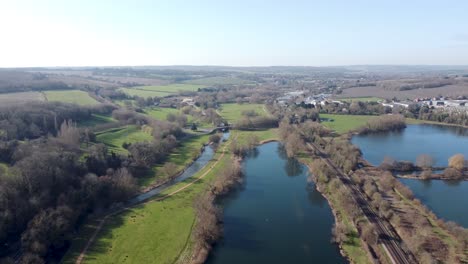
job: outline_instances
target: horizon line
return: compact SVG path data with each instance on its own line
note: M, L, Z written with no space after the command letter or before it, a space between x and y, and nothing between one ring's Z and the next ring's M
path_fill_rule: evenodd
M429 67L468 67L468 64L351 64L329 65L316 66L312 65L249 65L251 66L243 65L221 65L199 64L201 65L193 64L169 64L153 65L98 65L90 66L92 65L82 66L59 66L61 65L53 66L15 66L11 67L7 66L0 66L0 69L29 69L52 68L121 68L156 67L215 67L238 68L267 68L282 67L301 68L299 67L308 68L323 68L346 67L383 67L381 66L390 67L422 67L420 66Z

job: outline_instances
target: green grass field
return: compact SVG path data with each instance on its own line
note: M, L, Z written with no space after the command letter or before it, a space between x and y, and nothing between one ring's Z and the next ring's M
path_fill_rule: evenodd
M351 97L347 98L337 98L337 100L349 102L355 101L370 102L375 102L383 100L382 98L374 97Z
M164 92L171 93L175 93L185 91L195 91L195 92L200 88L206 87L206 85L188 84L168 84L170 85L152 86L144 86L134 87L133 89L145 90L150 91Z
M131 88L120 88L119 90L130 96L137 96L145 98L152 97L164 97L169 95L172 93L164 92L160 92L148 90L142 90Z
M263 104L244 104L231 103L227 104L222 104L219 112L220 112L221 116L231 122L235 122L243 117L242 112L244 111L248 111L252 110L256 111L258 115L267 115L266 110Z
M362 115L346 115L326 114L320 114L320 118L324 118L333 119L333 121L323 121L322 124L327 127L335 131L340 134L346 133L353 130L358 128L366 124L369 120L376 116Z
M77 123L78 127L92 127L98 125L114 122L117 121L110 116L109 116L97 114L92 114L91 118Z
M173 108L166 108L154 107L152 108L147 108L144 110L146 114L155 119L162 120L167 120L167 115L171 113L173 114L177 114L180 113L179 109Z
M129 88L120 88L119 90L131 96L137 96L145 98L152 97L163 97L183 91L196 91L200 88L206 87L206 85L186 84L169 84L171 85L151 86L141 86Z
M72 103L80 105L95 105L100 103L93 98L89 96L87 92L79 90L61 90L59 91L45 91L44 93L48 101L57 101L61 102Z
M9 168L8 164L1 162L0 163L0 174L1 176L3 172L4 175L7 175L8 173Z
M108 146L109 149L115 152L120 153L125 153L128 151L122 147L123 142L131 143L149 141L153 139L152 135L143 131L135 126L126 126L124 127L114 128L96 133L96 137L97 141L103 143Z
M98 234L97 239L90 248L85 258L85 263L174 263L185 250L190 249L192 244L191 235L195 219L195 212L193 208L193 202L196 197L205 190L209 182L213 180L226 163L231 161L231 156L228 147L226 154L205 178L182 191L162 201L148 202L111 218L102 231ZM65 257L64 263L73 263L93 231L97 223L95 221L91 221L82 228ZM275 130L267 131L245 132L233 131L231 137L238 133L243 139L254 133L263 140L268 136L273 135ZM193 177L198 177L211 167L215 160L219 159L223 145L221 145L212 161ZM183 182L179 183L164 191L162 195L170 193L191 182L194 178L189 178Z
M269 129L253 131L246 132L244 131L240 132L236 132L238 136L237 139L238 143L242 145L247 143L248 138L254 135L255 135L261 143L261 141L270 140L279 140L278 133L278 129L276 128L272 128L274 129Z

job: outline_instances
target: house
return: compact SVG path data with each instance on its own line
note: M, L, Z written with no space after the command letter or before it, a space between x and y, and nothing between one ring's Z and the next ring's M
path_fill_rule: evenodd
M184 106L185 105L193 106L195 103L193 99L194 98L185 98L184 99L183 98L181 102Z

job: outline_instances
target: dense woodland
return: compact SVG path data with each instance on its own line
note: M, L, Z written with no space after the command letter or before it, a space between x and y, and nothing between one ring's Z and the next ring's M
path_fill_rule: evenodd
M21 251L21 263L39 263L59 257L68 247L73 234L88 215L103 212L134 195L138 189L134 177L155 164L162 162L178 143L177 139L184 135L179 125L175 122L159 121L129 110L118 110L111 106L87 107L57 103L38 103L29 105L13 106L0 108L0 162L7 165L7 171L0 170L0 231L1 255L9 254L11 250ZM105 145L96 143L92 131L77 126L77 122L89 119L92 113L112 113L118 125L127 124L151 127L153 138L153 142L132 144L127 146L130 155L119 155L108 150Z

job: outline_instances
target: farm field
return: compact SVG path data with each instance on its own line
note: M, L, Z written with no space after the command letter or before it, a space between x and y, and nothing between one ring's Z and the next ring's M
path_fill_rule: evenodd
M97 141L105 144L109 149L118 153L125 153L128 151L122 147L123 143L133 143L138 142L151 141L153 138L151 134L141 130L137 126L130 126L115 128L103 131L96 133L96 137Z
M339 100L349 102L357 101L368 102L377 102L383 100L382 98L376 97L350 97L346 98L336 98Z
M186 83L209 86L212 85L234 85L245 84L254 83L252 82L247 80L239 79L241 78L229 77L207 77L209 78L204 78L191 80L184 82Z
M37 101L45 101L44 95L39 92L15 92L13 93L4 93L0 94L0 105L15 104Z
M455 97L459 95L466 95L467 86L456 84L458 85L448 85L443 87L420 89L415 89L411 90L399 91L385 90L384 88L372 86L368 87L356 87L344 89L342 94L339 95L344 98L353 97L376 97L380 98L391 99L395 97L401 100L412 99L420 97L433 97L438 96L442 94L446 96L451 96Z
M44 93L47 99L47 101L55 101L69 103L74 103L80 105L95 105L100 103L93 98L89 96L87 92L79 90L59 90L57 91L45 91Z
M180 113L179 109L173 108L165 108L157 107L153 107L151 108L147 108L144 110L146 114L155 119L160 120L167 120L167 115L171 113L173 114L177 114Z
M164 97L169 95L172 93L155 91L147 90L143 90L132 88L120 88L119 90L130 96L138 96L143 98L154 97Z
M83 121L77 123L78 127L92 127L98 125L114 122L117 121L110 116L109 116L97 114L92 114L91 118L87 120Z
M110 219L98 235L97 240L93 243L84 259L86 263L119 263L123 262L134 263L173 263L188 254L193 243L191 239L192 228L195 221L195 212L193 206L194 199L203 191L230 159L231 155L227 148L226 153L216 166L201 180L182 191L161 201L151 201L131 209ZM83 227L66 256L64 263L73 263L96 226L96 222L91 222ZM212 161L194 176L169 188L159 196L162 196L180 188L207 171L221 155L223 145L221 145ZM250 135L255 134L262 140L275 133L266 131L256 132L245 132L233 131L231 137L237 135L241 138L246 138Z
M363 115L348 115L326 114L320 114L320 118L332 119L334 121L323 121L322 124L327 127L335 131L340 134L346 133L353 130L358 128L366 124L370 119L375 116Z
M219 111L222 117L231 122L234 122L241 119L243 115L242 114L243 111L248 111L253 110L259 115L263 116L267 115L266 109L264 109L264 105L262 104L244 104L231 103L227 104L222 104L221 106L221 110Z
M169 84L171 85L151 86L141 86L130 88L120 88L120 90L127 94L131 96L137 96L146 98L151 97L162 97L177 93L183 91L196 91L200 88L206 87L206 85L184 84Z

